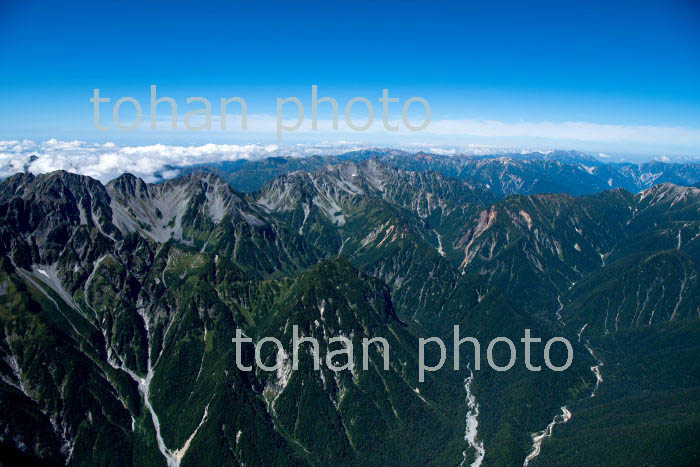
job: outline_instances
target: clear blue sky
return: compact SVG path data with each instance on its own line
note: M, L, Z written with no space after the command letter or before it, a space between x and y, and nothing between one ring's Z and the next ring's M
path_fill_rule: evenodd
M275 114L275 98L293 95L309 100L310 84L318 84L322 95L332 95L343 106L351 96L365 96L375 102L384 87L403 100L416 94L430 101L434 120L498 121L509 125L534 124L536 129L507 131L502 137L507 142L547 141L547 129L540 123L587 122L595 125L681 127L691 132L679 147L661 144L656 150L700 153L700 36L700 1L618 1L552 2L495 1L479 2L374 2L156 1L42 2L27 0L1 2L0 9L0 139L79 139L101 141L165 143L196 138L192 134L97 132L92 124L92 88L98 88L108 97L135 96L147 111L149 84L157 84L161 92L179 99L200 95L218 101L219 97L240 95L247 100L250 114ZM613 149L641 152L645 144L607 136ZM197 140L245 139L247 135L196 134ZM460 142L459 136L425 135L424 140ZM482 134L462 141L499 142ZM606 147L589 139L582 146ZM358 134L358 140L382 137Z

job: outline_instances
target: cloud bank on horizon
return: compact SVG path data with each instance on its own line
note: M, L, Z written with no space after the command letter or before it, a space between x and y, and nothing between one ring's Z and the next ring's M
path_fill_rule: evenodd
M258 160L273 156L305 157L312 155L331 155L377 146L347 141L312 144L209 144L184 146L159 144L151 145L118 145L112 142L104 143L93 143L76 140L68 141L52 139L44 142L25 140L0 141L0 180L19 172L29 172L38 174L61 170L86 175L107 182L128 171L150 183L179 176L180 168L225 161ZM477 156L494 154L550 152L544 149L520 148L501 146L472 144L449 147L420 143L391 146L396 148L414 152L421 151L443 155L465 154ZM614 162L622 159L603 153L596 153L596 157L605 162ZM671 160L666 156L658 156L653 159L665 162Z
M177 121L177 131L170 130L171 120L160 114L154 131L147 122L135 131L123 131L113 128L109 131L88 133L79 139L57 137L41 142L36 138L24 139L0 135L0 178L22 170L40 173L61 169L85 174L105 181L127 171L150 181L174 176L178 173L169 168L240 159L259 159L275 155L290 156L306 156L312 154L334 154L355 149L381 146L447 155L458 153L481 155L522 151L577 150L592 154L608 162L659 160L663 162L693 160L700 158L700 129L685 127L601 124L589 122L508 122L467 119L436 119L423 131L411 132L403 128L395 132L386 131L381 118L375 118L373 123L366 131L356 132L349 129L341 115L338 129L334 131L332 119L318 119L318 130L312 130L311 119L305 118L297 131L285 131L281 144L274 137L277 121L273 115L256 114L248 116L248 130L241 130L241 115L229 115L230 130L218 130L218 117L212 117L211 130L197 132L185 130L182 120ZM288 128L294 126L291 120L283 120ZM388 124L399 127L398 123L392 120ZM32 155L38 156L37 160L29 161ZM638 151L630 152L629 147L635 147ZM194 125L202 124L195 118ZM104 142L107 137L114 142Z
M397 118L388 118L386 125L397 129L389 132L381 114L375 115L367 129L359 132L351 130L341 112L334 130L333 119L323 118L317 120L318 130L313 130L311 118L304 118L299 128L293 131L281 131L285 140L295 136L318 140L347 139L371 139L375 141L390 141L394 136L402 141L430 140L434 145L451 144L460 140L477 138L502 147L502 141L511 141L520 146L537 141L552 148L562 144L577 145L597 144L601 147L619 145L638 148L638 153L643 153L645 146L661 147L664 152L691 155L700 154L700 128L685 126L655 125L607 124L584 121L518 121L512 122L463 118L432 118L425 129L418 131L409 131ZM241 115L226 115L229 131L219 130L221 117L216 115L210 117L211 130L200 132L203 138L218 134L242 136L250 135L272 141L277 131L277 116L266 114L248 115L246 131L241 130ZM170 116L158 114L156 131L149 129L150 115L145 115L137 131L165 138L174 133L168 129L172 123ZM296 113L284 113L282 124L287 128L293 127L296 122ZM352 116L354 124L360 126L367 122L367 116ZM185 124L180 117L176 123L178 130L192 135L196 132L184 130ZM113 129L102 134L123 136L125 132ZM205 120L199 116L192 119L194 127L203 124ZM424 121L426 115L420 115L413 124L417 125Z
M102 144L76 140L68 141L52 139L44 142L10 140L0 142L0 179L25 171L38 174L61 170L89 176L104 182L111 180L126 172L131 173L149 182L176 177L180 172L179 168L219 162L245 160L257 160L274 156L306 157L312 155L331 155L371 147L364 144L343 141L328 143L284 145L270 144L209 144L184 146L159 144L149 145L118 145L112 142ZM432 153L446 155L454 154L457 150L417 144L405 149L424 150ZM482 154L509 149L474 145L469 145L464 148L472 154Z
M76 140L66 141L52 139L39 143L30 140L18 141L0 141L0 179L18 172L26 171L36 174L60 170L86 175L106 182L126 172L131 173L149 182L172 178L179 174L178 168L223 161L254 160L277 155L303 156L321 152L327 153L348 150L352 148L351 144L305 146L301 145L286 147L271 145L249 144L245 145L207 144L196 146L180 146L159 144L139 146L123 146L110 142L102 144Z

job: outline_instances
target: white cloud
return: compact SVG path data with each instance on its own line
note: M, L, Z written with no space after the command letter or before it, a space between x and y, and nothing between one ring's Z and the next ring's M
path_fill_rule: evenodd
M329 155L374 147L371 145L345 140L327 142L323 141L313 144L208 144L184 146L159 144L135 146L119 145L112 142L102 143L93 143L76 140L68 141L52 139L42 142L28 140L18 141L0 141L0 179L25 170L37 174L60 170L86 175L106 182L126 172L132 173L148 182L172 178L179 175L177 168L222 161L257 160L272 156L302 157L317 154ZM457 153L480 155L519 151L521 149L503 146L470 144L448 146L417 142L391 145L391 146L413 152L422 151L444 155L453 155Z
M606 124L573 121L557 122L506 122L494 120L454 119L445 119L433 118L428 127L418 132L410 132L399 118L390 118L388 123L399 128L398 132L388 131L384 126L381 114L376 114L372 124L365 132L355 132L347 126L343 113L339 111L338 130L333 130L333 121L329 119L318 119L318 130L312 130L312 120L306 117L297 131L282 131L283 141L300 136L333 139L352 135L356 137L370 135L376 140L380 138L399 138L428 136L433 145L439 145L448 139L471 137L478 138L492 138L501 143L505 140L518 140L520 145L527 145L527 141L548 141L552 143L567 141L586 143L607 143L631 145L654 145L685 146L700 150L700 129L688 127ZM275 138L277 126L276 116L267 114L250 114L248 118L248 126L244 134L265 135L269 138ZM240 131L241 119L239 115L227 115L228 129ZM295 111L284 115L283 125L290 127L296 123ZM220 132L220 117L215 115L212 118L212 132ZM165 129L171 124L169 119L158 119L158 128ZM354 124L359 125L366 123L366 117L353 117ZM417 125L422 123L419 117L412 124ZM141 130L150 129L148 125L142 124ZM183 129L185 124L179 124L178 128Z
M351 141L346 132L345 139L339 137L311 144L236 144L166 145L162 144L131 146L113 143L93 143L76 140L64 141L53 139L42 142L27 140L0 141L0 179L27 170L35 174L61 170L82 174L107 182L125 172L129 172L149 182L176 177L180 172L175 168L222 161L256 160L271 156L287 156L300 157L316 154L337 154L358 149L369 149L372 145ZM664 129L660 127L628 127L582 123L560 124L507 124L498 122L436 121L427 131L412 134L414 138L399 138L388 146L413 152L422 151L445 155L460 153L476 155L541 152L546 155L557 143L541 143L544 147L537 148L524 144L459 144L471 135L487 135L504 140L506 136L527 135L534 136L546 131L553 137L569 138L576 135L580 138L606 137L613 140L629 138L669 140L676 136L679 140L700 142L695 130L676 128ZM454 144L440 144L440 132L463 132ZM306 136L336 136L330 132L313 132L309 130ZM613 160L608 154L599 153L600 159ZM670 161L666 155L654 159L664 161ZM425 138L423 143L416 138ZM364 133L353 133L358 137Z
M158 172L162 178L171 178L178 175L178 171L167 167L180 167L220 161L233 161L243 159L255 160L275 155L300 156L322 153L327 154L348 151L362 146L354 143L309 145L248 144L244 145L209 144L195 146L179 146L158 144L146 146L120 146L113 143L98 144L79 141L60 141L53 139L40 143L27 140L21 141L0 141L0 179L26 169L35 174L61 170L87 175L105 182L115 178L125 172L129 172L150 182L156 181Z

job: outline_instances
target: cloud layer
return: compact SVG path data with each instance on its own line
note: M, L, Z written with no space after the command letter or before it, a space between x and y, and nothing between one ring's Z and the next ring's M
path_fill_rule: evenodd
M97 144L75 140L69 142L53 139L40 143L28 140L20 141L0 141L0 179L25 170L36 174L62 170L89 176L107 182L125 172L129 172L151 183L161 178L171 178L178 175L178 171L168 167L182 167L221 161L254 160L276 155L302 156L323 153L336 153L354 149L358 146L350 143L287 146L250 144L244 145L209 144L195 146L176 146L159 144L146 146L119 146L113 143Z
M223 161L257 160L272 156L303 157L316 154L326 155L373 147L368 144L341 140L314 144L217 144L211 143L199 145L118 145L114 143L93 143L76 140L68 141L52 139L42 142L27 140L0 141L0 180L18 172L28 171L37 174L60 170L86 175L106 182L128 171L150 183L179 176L178 168ZM510 146L487 144L439 145L415 141L389 146L413 152L424 151L437 154L450 155L458 153L477 155L512 153L549 152L550 147L524 146ZM621 157L600 153L598 157L606 161L622 161ZM652 159L668 162L669 158L663 154Z
M459 141L469 138L473 141L502 143L507 140L511 144L524 145L547 142L551 146L561 146L564 141L578 145L585 144L616 145L635 152L644 147L663 148L664 152L700 152L700 128L678 126L628 125L573 121L552 122L548 121L532 121L506 122L495 120L457 119L433 117L425 129L415 132L409 131L400 118L394 116L386 123L397 131L389 131L384 125L382 115L377 109L371 124L366 130L359 132L353 131L347 124L345 115L339 110L337 130L332 119L322 118L317 121L317 130L312 130L312 121L309 117L310 110L306 108L305 117L297 130L281 130L282 144L298 138L342 139L368 137L375 141L381 141L401 143L417 139L427 139L436 144ZM241 130L241 115L226 115L227 130L221 130L221 115L211 115L211 129L198 134L233 133L252 136L267 141L277 141L277 117L269 114L250 114L247 118L247 130ZM286 128L295 127L298 111L293 107L284 110L281 124ZM159 114L156 128L160 135L166 136L172 124L170 116ZM150 132L150 117L146 116L136 132ZM355 116L351 118L355 126L364 126L367 122L367 116ZM187 130L180 114L176 124L179 131L196 134ZM410 117L411 125L420 126L426 116ZM202 116L192 118L191 124L196 127L206 122ZM123 133L112 127L111 131Z
M345 141L324 142L315 144L210 144L183 146L162 144L131 146L112 143L91 143L77 140L65 141L51 139L44 142L36 142L29 140L0 141L0 180L18 172L28 171L37 174L60 170L87 175L105 183L127 171L149 182L176 177L180 173L176 168L223 161L257 160L272 156L304 157L317 154L330 155L373 147L367 144ZM458 152L479 155L500 152L513 152L521 150L502 146L469 144L457 147L439 146L421 143L392 146L414 152L425 151L437 154L451 155Z

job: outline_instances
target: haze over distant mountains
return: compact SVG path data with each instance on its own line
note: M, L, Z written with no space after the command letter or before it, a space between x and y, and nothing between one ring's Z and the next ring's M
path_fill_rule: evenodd
M166 169L190 172L205 169L219 174L235 188L245 192L255 191L273 178L281 174L297 170L313 170L328 164L336 164L346 161L378 160L387 165L411 171L437 171L445 176L480 185L498 196L513 194L558 193L568 193L573 195L590 194L613 188L621 188L636 193L653 185L666 182L681 185L691 185L700 182L700 162L675 163L655 161L638 164L632 163L606 163L597 158L575 151L562 151L500 154L492 155L442 155L423 152L411 153L394 149L368 149L349 152L333 156L313 156L304 158L272 157L257 161L238 161L199 165L187 168L171 167Z

